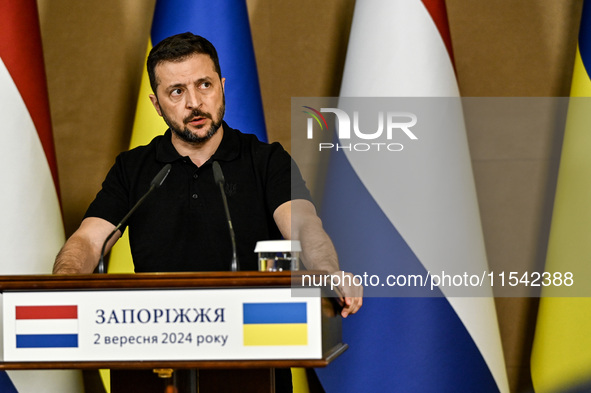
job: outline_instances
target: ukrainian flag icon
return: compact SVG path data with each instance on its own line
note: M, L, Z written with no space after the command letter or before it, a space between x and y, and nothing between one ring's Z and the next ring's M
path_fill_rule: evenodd
M307 320L307 312L306 303L290 303L243 303L243 337L245 346L271 346L294 345L308 345Z

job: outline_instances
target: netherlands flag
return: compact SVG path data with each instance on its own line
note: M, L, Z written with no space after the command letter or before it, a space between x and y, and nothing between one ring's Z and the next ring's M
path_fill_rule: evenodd
M78 347L78 311L76 305L60 305L56 306L16 306L16 348L74 348Z
M0 215L2 223L12 223L0 227L0 274L50 274L56 254L65 240L59 200L57 167L52 134L51 123L36 0L0 0L0 131L3 141L0 145L0 175L3 180L3 191L0 195ZM11 370L0 372L0 392L37 393L73 393L83 391L82 376L80 370Z
M372 162L342 150L331 156L322 207L323 222L337 249L342 269L360 273L358 261L380 261L374 266L362 266L367 271L380 269L391 272L399 266L413 266L413 271L440 272L453 262L460 261L470 268L488 269L465 130L458 126L447 133L433 133L424 137L439 148L433 150L417 149L417 154L398 155L394 157L371 157ZM438 298L366 298L360 312L343 322L343 336L350 349L324 369L317 371L326 392L509 392L493 297L471 298L450 297L443 291ZM444 0L366 0L356 3L340 95L344 97L459 97L453 64ZM449 112L447 116L463 116Z

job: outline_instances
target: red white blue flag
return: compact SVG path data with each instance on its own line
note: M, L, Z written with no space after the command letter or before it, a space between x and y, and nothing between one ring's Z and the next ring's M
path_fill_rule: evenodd
M380 168L371 167L373 163L353 158L354 153L342 149L331 156L322 207L323 222L336 247L342 270L352 271L364 260L367 270L379 268L368 264L390 264L381 270L394 272L399 266L412 266L413 272L441 272L448 263L460 261L486 271L487 264L465 130L458 126L449 133L434 133L427 138L439 149L416 149L418 154L400 154L390 163L382 163ZM493 298L446 297L443 290L441 296L429 298L366 298L360 312L343 321L343 339L351 348L326 368L316 370L326 392L509 392ZM365 0L356 2L340 96L347 97L459 97L452 58L444 0ZM376 171L380 173L379 182L374 182Z
M16 348L73 348L78 347L78 311L76 305L61 305L57 306L16 306L15 314L16 316Z
M13 274L51 274L54 259L65 239L58 194L57 164L55 158L37 7L35 0L0 0L0 132L2 136L0 147L0 175L4 189L0 194L0 256L0 275ZM28 371L0 371L0 392L39 393L73 393L83 391L81 373L77 371L32 370Z

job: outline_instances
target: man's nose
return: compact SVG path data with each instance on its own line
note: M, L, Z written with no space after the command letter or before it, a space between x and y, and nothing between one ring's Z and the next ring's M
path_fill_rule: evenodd
M186 96L186 107L191 109L198 108L202 103L202 101L199 92L198 92L194 89L188 89Z

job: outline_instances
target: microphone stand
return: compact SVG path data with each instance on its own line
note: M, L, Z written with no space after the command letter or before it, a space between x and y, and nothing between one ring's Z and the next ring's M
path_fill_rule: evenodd
M222 198L229 229L232 247L232 252L231 271L235 272L239 270L239 265L237 255L237 249L236 245L235 234L232 223L230 215L229 208L226 195L224 189L225 180L219 164L217 161L214 161L212 165L213 166L214 180L218 184Z
M152 191L157 188L161 186L164 181L169 173L171 169L171 164L166 164L158 173L151 182L149 190L140 198L132 208L108 236L103 243L101 250L98 266L98 274L105 274L105 269L104 256L106 247L108 242L114 235L124 224L135 211L143 202Z

